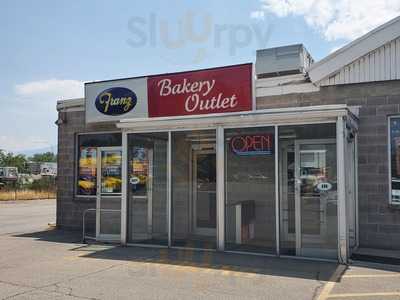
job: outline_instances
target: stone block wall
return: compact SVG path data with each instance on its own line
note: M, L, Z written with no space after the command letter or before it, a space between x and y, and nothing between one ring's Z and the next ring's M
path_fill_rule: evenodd
M57 226L62 228L82 230L82 217L83 211L89 208L96 208L96 197L79 197L75 196L76 174L77 137L78 133L93 132L117 131L116 125L85 125L85 111L71 111L69 112L59 112L60 118L65 121L58 126L58 166L57 189ZM91 219L89 223L92 224L94 215L87 216Z

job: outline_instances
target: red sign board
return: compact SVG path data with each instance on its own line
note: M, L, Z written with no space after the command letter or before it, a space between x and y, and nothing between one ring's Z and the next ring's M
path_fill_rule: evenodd
M148 111L149 117L157 117L206 114L245 111L252 110L252 64L239 65L212 69L154 76L148 77Z
M271 155L273 152L274 142L273 134L257 134L253 135L240 135L232 137L230 141L230 145L231 149L235 154L240 155Z

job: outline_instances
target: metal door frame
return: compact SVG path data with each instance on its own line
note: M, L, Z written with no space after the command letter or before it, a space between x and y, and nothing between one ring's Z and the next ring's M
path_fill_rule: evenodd
M197 227L197 213L196 209L197 199L197 156L204 154L214 154L216 159L216 144L207 144L205 145L192 145L191 150L191 168L190 172L191 180L190 179L191 185L190 191L191 197L191 213L192 219L190 223L192 227L192 232L195 234L210 236L216 236L217 232L217 219L216 222L216 228L214 229L207 228ZM215 218L218 218L217 213ZM217 191L214 192L217 193Z
M146 185L146 196L139 196L131 195L131 199L129 199L130 192L127 191L128 202L134 199L146 199L147 203L147 218L146 235L152 235L153 229L153 172L153 158L154 148L143 147L139 146L134 146L134 147L147 149L148 153L148 162L149 166L148 173L148 182ZM132 228L129 228L132 235L133 233L134 235L133 215L130 217L132 218L131 223ZM134 240L133 236L129 236L129 239ZM130 183L128 179L127 183L130 188ZM134 205L130 203L128 205L128 207L133 208L129 206L130 205ZM128 210L128 218L130 212ZM143 237L143 239L147 238L148 237Z
M96 168L96 174L97 174L96 178L97 182L96 195L96 240L103 241L120 241L121 237L121 231L119 235L111 234L100 234L101 202L101 198L119 198L122 202L122 175L123 177L122 166L123 164L122 159L123 155L121 146L112 146L110 147L97 147ZM121 151L121 193L113 193L109 195L101 195L101 179L102 175L101 168L102 155L102 151ZM112 213L117 213L113 212L109 211Z
M295 155L295 221L296 249L296 256L303 256L302 251L302 233L301 212L301 189L300 184L301 186L300 175L300 145L317 145L336 144L336 139L301 139L299 140L295 140L295 149L294 147Z
M281 159L279 161L279 165L281 172L279 172L279 179L280 185L279 183L280 194L283 200L284 190L286 188L286 203L288 206L287 178L287 172L287 168L288 164L287 159L287 154L292 151L289 151L289 147L293 146L293 153L295 156L295 147L293 141L284 141L279 143L280 151L280 155ZM280 202L280 214L278 215L281 220L281 224L283 232L282 231L283 236L283 240L292 242L296 240L296 225L295 228L295 233L289 233L289 227L288 222L284 223L283 221L284 215L283 210L285 209ZM288 207L287 209L287 218L289 218ZM296 209L295 212L296 214Z

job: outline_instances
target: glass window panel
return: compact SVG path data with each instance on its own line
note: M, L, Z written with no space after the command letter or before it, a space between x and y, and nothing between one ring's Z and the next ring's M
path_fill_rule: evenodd
M121 197L112 197L102 196L100 202L100 234L107 235L119 235L121 227Z
M274 127L262 127L258 128L225 129L226 172L225 231L225 248L231 250L272 253L276 253L275 210L275 166L274 143Z
M215 141L216 135L215 130L204 130L198 131L172 132L172 244L175 246L198 248L216 248L216 162Z
M167 176L167 163L168 133L148 133L144 134L128 134L128 242L135 243L168 245Z
M97 152L97 147L121 146L122 142L120 133L105 133L103 134L84 134L78 135L78 159L77 182L77 195L83 195L92 196L96 195L97 184L96 183L97 179L96 162L98 153Z
M87 147L104 147L121 146L122 144L122 137L121 133L104 133L100 134L82 134L78 135L78 143L80 147L84 146Z
M97 170L97 148L87 147L80 147L79 153L78 170L78 189L77 193L80 195L96 195L96 184L97 176L96 178Z
M279 148L280 204L280 249L282 254L328 258L337 258L337 197L336 160L336 123L331 124L319 124L279 127Z
M100 172L101 176L100 181L101 191L101 195L99 203L100 213L100 234L109 235L120 235L121 219L121 178L122 156L122 150L104 150L104 149L99 152L101 162L100 167Z
M102 151L101 160L101 195L108 194L121 194L121 168L122 154L120 150L106 150Z
M391 187L391 195L390 199L392 204L400 204L400 117L391 117L389 127L390 125L390 161L391 183L390 181Z
M336 258L337 240L337 187L336 164L336 143L325 144L301 144L299 148L300 180L301 223L301 242L302 254L306 256L313 256L330 257L329 253ZM315 248L320 249L322 252L314 251ZM331 252L327 249L334 249Z

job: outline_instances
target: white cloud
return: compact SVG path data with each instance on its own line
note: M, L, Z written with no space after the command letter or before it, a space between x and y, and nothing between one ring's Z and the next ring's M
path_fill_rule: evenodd
M17 152L27 150L36 149L40 149L50 147L52 147L50 141L46 140L41 137L21 137L14 135L0 135L0 149L9 152Z
M250 13L250 18L258 20L263 20L265 17L265 12L262 10L257 10Z
M76 80L70 80L48 79L50 80L34 81L15 85L15 90L17 95L25 97L34 97L39 96L48 98L52 97L56 100L83 97L84 89L83 82Z
M284 17L292 15L297 16L302 16L309 26L319 31L323 34L324 38L330 41L340 39L352 40L364 34L378 26L400 15L400 0L260 0L262 8L267 12L272 13L280 17Z
M82 81L74 80L47 79L49 80L32 81L14 85L15 96L0 99L0 103L5 103L2 107L0 121L0 128L9 128L9 130L0 131L0 149L4 149L8 151L21 151L31 149L45 148L57 143L57 127L54 123L57 118L56 101L62 99L76 98L83 97L84 91L84 86Z

